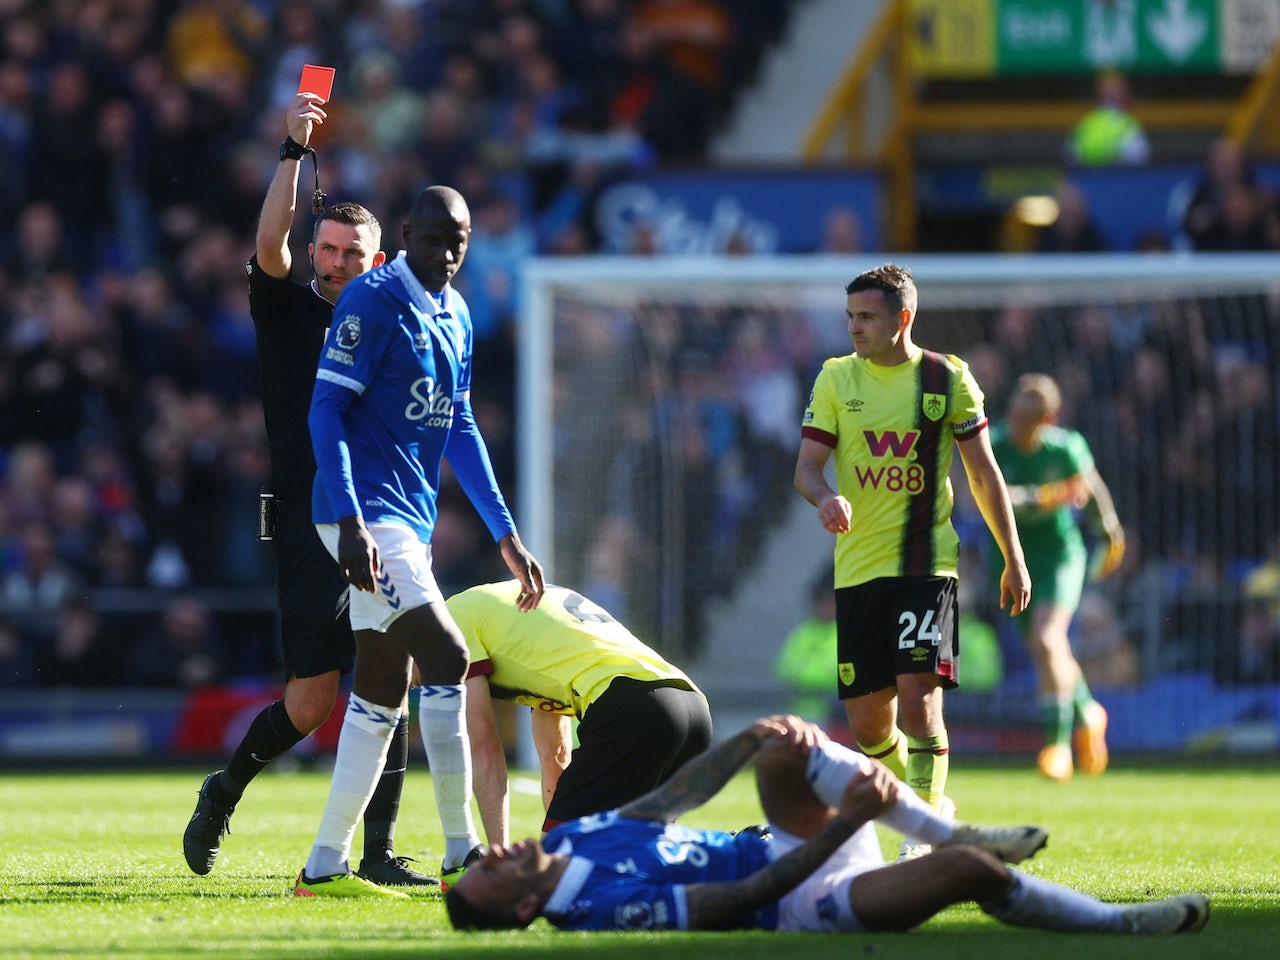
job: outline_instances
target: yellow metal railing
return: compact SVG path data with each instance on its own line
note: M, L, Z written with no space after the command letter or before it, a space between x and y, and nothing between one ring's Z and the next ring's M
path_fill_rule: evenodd
M1254 78L1226 125L1225 133L1237 146L1246 147L1260 133L1275 138L1277 132L1272 124L1270 129L1262 130L1269 111L1274 112L1277 102L1277 94L1280 89L1280 42L1273 46L1267 63Z
M886 242L894 249L908 250L914 246L917 213L914 195L915 141L919 135L964 131L1062 130L1064 135L1095 105L1088 101L986 102L931 104L919 102L910 52L913 39L909 0L889 0L847 67L828 94L803 139L800 154L804 165L815 166L828 162L880 165L885 170L887 229ZM1239 99L1191 98L1135 101L1130 109L1147 130L1217 129L1243 147L1261 135L1268 147L1280 150L1280 125L1268 122L1277 112L1280 89L1280 44L1276 44L1267 62ZM882 138L874 145L866 128L866 85L874 69L888 63L891 89L888 117Z
M902 0L890 0L854 55L846 69L825 100L803 141L801 155L806 164L817 164L838 131L844 130L845 159L854 159L862 148L861 138L863 87L871 71L881 59L889 45L900 37L900 26L905 15L906 5ZM873 159L864 154L862 159Z

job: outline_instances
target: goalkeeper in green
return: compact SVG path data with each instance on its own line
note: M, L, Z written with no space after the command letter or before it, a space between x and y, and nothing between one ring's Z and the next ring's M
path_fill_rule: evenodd
M1081 599L1086 577L1100 579L1114 572L1124 557L1125 538L1109 492L1098 472L1087 441L1081 434L1056 423L1062 400L1057 383L1045 373L1029 373L1018 379L1003 422L992 429L991 445L1007 485L1026 562L1037 590L1019 625L1038 675L1046 743L1036 759L1039 772L1055 781L1070 780L1076 767L1090 776L1104 772L1108 762L1106 711L1093 697L1071 649L1068 631ZM1082 515L1088 520L1100 546L1092 565L1078 521Z

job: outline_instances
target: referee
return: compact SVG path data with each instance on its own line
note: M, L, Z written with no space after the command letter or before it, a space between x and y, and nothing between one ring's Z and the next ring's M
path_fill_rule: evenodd
M297 94L285 113L288 132L260 214L255 255L247 264L251 316L255 325L262 378L264 412L272 463L271 483L262 500L262 528L274 551L283 656L287 679L284 696L257 715L225 768L206 776L184 838L184 853L190 870L203 876L212 870L236 805L250 781L271 761L288 750L328 719L336 701L341 674L351 671L354 655L345 579L317 536L311 517L311 490L316 467L307 422L319 355L338 295L349 280L385 262L379 221L359 203L341 203L319 210L308 252L315 277L305 285L292 282L289 237L295 212L300 168L313 128L327 118L319 96L305 92ZM436 879L416 872L393 853L393 837L408 756L408 724L396 729L382 777L364 815L364 850L359 875L379 885L436 885ZM317 184L317 207L324 206Z

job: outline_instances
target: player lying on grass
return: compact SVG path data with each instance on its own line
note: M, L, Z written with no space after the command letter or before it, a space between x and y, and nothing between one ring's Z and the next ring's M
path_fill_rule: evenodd
M572 821L547 833L544 846L533 838L506 848L497 847L459 879L445 896L450 918L458 929L519 928L541 915L565 930L756 928L820 932L903 931L917 926L949 905L971 900L992 917L1012 925L1064 931L1145 934L1197 931L1209 920L1208 898L1193 893L1141 904L1110 904L1006 867L1036 854L1048 837L1036 827L988 828L949 821L894 777L882 764L828 740L818 727L791 716L762 719L687 764L663 785L621 808ZM772 832L695 830L674 825L676 817L705 803L754 757L759 797ZM933 846L932 852L916 859L885 865L872 820Z

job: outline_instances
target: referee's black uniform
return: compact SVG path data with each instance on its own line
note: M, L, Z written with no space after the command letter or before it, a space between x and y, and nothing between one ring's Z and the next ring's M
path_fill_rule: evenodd
M262 377L263 405L271 459L271 490L275 498L275 530L272 545L276 566L276 594L281 617L282 659L288 675L304 678L321 675L332 670L350 671L355 656L347 609L347 584L338 567L317 536L311 518L312 484L316 468L307 420L320 352L334 307L310 286L272 277L261 269L255 255L247 264L251 316L254 322Z

